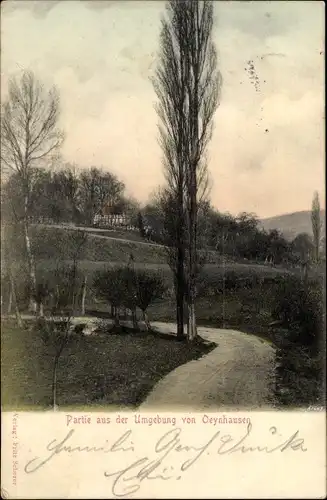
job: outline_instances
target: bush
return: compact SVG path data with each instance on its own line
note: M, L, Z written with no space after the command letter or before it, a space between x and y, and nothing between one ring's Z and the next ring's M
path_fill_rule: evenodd
M38 269L36 276L36 288L34 298L39 306L42 304L42 309L44 305L50 313L55 314L73 314L77 305L76 302L82 286L83 276L76 266L62 263L55 268L56 269L42 270Z
M96 296L103 299L114 308L114 314L117 324L119 320L118 308L124 307L132 311L133 322L135 323L136 306L142 311L147 327L149 326L146 312L149 306L156 300L164 296L166 289L163 276L156 272L151 272L143 270L135 270L133 267L125 266L124 267L110 268L104 271L98 271L95 275L93 282L93 288Z
M150 328L149 321L146 312L148 308L154 301L163 297L165 293L166 289L163 278L159 273L144 271L137 271L135 276L136 280L136 292L137 306L141 309L145 323L148 329Z
M122 268L108 268L108 269L97 271L94 276L93 283L93 289L96 296L111 304L114 308L118 308L123 305L124 295L124 286L122 276Z
M274 307L272 312L274 319L280 320L282 324L286 329L286 333L278 343L276 352L277 368L277 380L276 393L281 403L287 405L308 405L316 403L322 403L324 399L323 382L325 345L323 336L324 328L323 291L321 283L317 280L304 281L299 278L292 276L280 283L277 288Z
M274 320L279 320L285 328L289 331L288 340L297 345L310 348L313 352L317 352L321 343L323 324L323 300L322 287L318 280L305 281L295 276L291 276L283 279L278 285L276 292L276 297L272 312L272 316Z
M276 374L277 380L276 392L279 400L283 405L295 405L308 406L311 404L324 404L324 354L320 353L314 355L306 348L292 345L285 342L282 348L278 347L276 356L277 366Z
M229 270L225 272L223 276L224 284L224 288L227 290L233 290L237 287L238 283L238 278L237 273L233 270Z

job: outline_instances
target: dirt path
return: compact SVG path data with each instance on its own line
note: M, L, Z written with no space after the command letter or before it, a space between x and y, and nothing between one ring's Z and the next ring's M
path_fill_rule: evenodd
M217 343L217 347L204 357L181 366L169 374L158 383L139 409L143 411L156 409L193 410L198 411L209 410L246 409L250 410L261 409L273 409L274 405L271 395L270 383L273 379L274 359L274 349L270 344L254 336L237 331L199 327L198 332L204 338ZM163 332L171 331L176 328L174 324L154 323L155 328Z
M238 410L275 409L271 386L273 382L275 362L275 352L273 347L267 342L253 335L227 329L219 329L204 327L198 327L198 332L201 337L209 341L215 342L217 346L209 354L180 366L165 377L157 384L139 408L140 411L167 410L193 411L216 410ZM152 327L162 333L176 333L176 324L159 322L152 322ZM98 318L92 317L74 317L73 324L86 323L91 327L97 322ZM22 319L29 319L34 317L29 315L22 315Z
M43 226L43 227L59 229L74 230L76 231L81 230L87 232L89 237L100 239L109 240L113 240L121 242L130 243L134 243L137 245L144 245L156 247L165 248L164 246L159 244L147 241L140 241L126 238L122 238L113 236L110 236L110 231L108 231L108 236L101 234L97 234L97 231L101 231L96 228L81 227L72 225L48 224L38 224L38 226ZM107 230L100 230L104 232Z

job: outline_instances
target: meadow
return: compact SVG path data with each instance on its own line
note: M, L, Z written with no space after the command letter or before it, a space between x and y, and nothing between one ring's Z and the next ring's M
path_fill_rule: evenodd
M68 344L61 356L58 374L58 401L61 409L79 410L83 408L99 410L104 409L129 409L137 407L160 379L181 364L198 358L212 349L215 345L190 345L185 342L176 342L173 337L154 335L150 333L125 331L115 334L106 334L88 337L80 335L72 335ZM18 329L13 321L7 320L2 322L1 348L2 352L1 374L2 386L1 402L3 410L40 410L51 409L52 387L52 374L54 354L53 346L45 343L37 330L33 329L33 325L26 321L23 329Z
M121 328L121 332L113 332L93 337L74 336L64 350L60 361L58 379L59 404L65 408L98 407L135 407L142 402L157 381L181 364L198 358L214 347L201 342L194 345L176 341L172 336L166 338L154 333ZM202 326L238 330L261 337L278 347L289 334L285 325L272 325L273 314L281 283L286 283L298 271L249 262L235 262L218 255L212 255L199 274L196 307L197 323ZM2 376L3 384L2 405L3 409L18 408L47 408L51 401L51 386L53 354L37 332L26 321L23 329L19 330L11 319L2 321ZM135 267L160 272L167 287L167 293L148 307L149 321L176 322L176 314L172 273L166 262L166 253L163 247L145 244L138 241L127 241L123 238L106 238L103 233L100 238L94 235L89 237L79 256L79 269L87 278L87 286L85 315L101 318L110 318L110 305L97 297L92 286L93 278L96 271L128 263L132 252ZM73 230L65 228L51 228L33 227L33 242L38 274L51 273L59 263L70 263L74 247ZM18 288L22 312L26 311L23 282ZM18 279L20 273L17 259L15 273ZM141 321L141 311L137 318Z

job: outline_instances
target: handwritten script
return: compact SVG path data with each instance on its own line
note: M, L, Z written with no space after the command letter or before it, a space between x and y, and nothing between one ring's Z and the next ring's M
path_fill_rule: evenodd
M151 456L141 456L135 459L137 452L133 440L133 430L128 430L112 443L106 442L101 446L82 446L76 444L76 430L72 429L61 439L55 438L47 444L44 456L29 460L24 469L27 474L34 473L47 465L63 453L73 454L87 453L85 454L131 453L135 456L128 462L128 466L113 471L105 470L103 473L106 478L111 478L112 494L117 497L125 497L136 493L141 487L143 481L148 480L166 481L171 480L180 480L185 472L194 467L196 463L208 456L223 456L238 453L245 454L256 453L269 454L279 452L306 452L304 441L300 436L298 430L285 439L273 425L268 431L269 436L273 436L274 446L252 444L251 439L253 425L249 422L242 438L235 438L230 434L225 434L218 430L207 440L199 445L187 444L183 435L183 429L175 427L162 435L154 445ZM172 464L176 464L176 454L178 454L177 466Z

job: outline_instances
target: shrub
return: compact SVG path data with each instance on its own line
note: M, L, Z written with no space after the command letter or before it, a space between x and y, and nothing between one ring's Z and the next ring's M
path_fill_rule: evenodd
M34 294L34 298L39 306L39 310L41 317L43 314L43 309L44 305L53 315L62 314L73 314L77 305L77 299L82 285L83 277L82 273L78 270L77 266L64 263L61 263L53 269L38 269L36 276L36 289Z
M93 289L97 297L101 298L112 305L113 309L113 313L115 320L116 324L119 324L119 318L118 309L123 305L124 289L123 281L122 276L122 268L107 268L109 269L98 271L96 272L93 281Z
M278 319L287 330L282 338L278 343L276 354L277 366L277 383L276 392L281 403L289 405L307 405L323 401L323 385L324 355L325 347L323 335L324 329L323 292L321 284L318 280L305 281L293 276L280 283L277 288L274 307L272 312L274 319Z
M278 347L276 356L277 364L276 374L277 380L276 392L280 402L284 405L301 405L306 406L317 403L324 404L324 356L322 352L314 355L305 347L295 346L291 343L284 342L283 347Z
M137 306L142 310L143 316L147 329L151 327L146 312L150 304L151 304L156 300L162 298L166 290L163 277L159 273L143 271L136 271L136 286Z
M238 284L238 277L236 272L232 270L228 270L224 275L223 279L224 281L224 286L226 290L232 290L236 288Z
M289 332L288 339L294 344L307 347L311 349L315 352L319 349L320 341L322 336L323 320L323 297L321 284L317 281L312 280L307 282L295 276L285 278L278 285L276 291L276 297L272 312L273 319L278 320L286 327Z
M119 318L118 309L122 306L131 310L134 327L136 327L136 306L142 311L147 328L149 328L149 324L146 313L147 309L156 299L160 298L164 295L166 288L163 277L158 273L140 270L136 270L132 267L126 266L125 267L111 268L104 271L98 271L95 275L93 283L93 287L96 295L112 305L115 310L114 312L116 323L119 324Z

